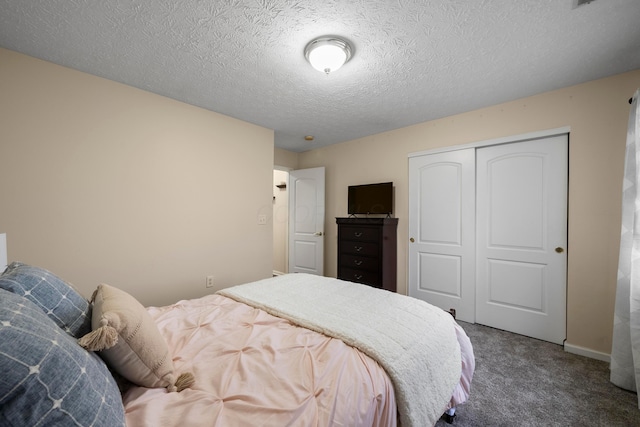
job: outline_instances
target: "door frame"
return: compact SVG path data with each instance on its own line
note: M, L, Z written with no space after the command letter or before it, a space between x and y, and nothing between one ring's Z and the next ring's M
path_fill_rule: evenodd
M523 141L544 138L564 134L570 134L570 126L563 127L539 131L492 139L479 141L471 143L459 145L444 147L416 152L409 153L408 158L445 152L460 150L470 148L478 148L487 146L521 142Z

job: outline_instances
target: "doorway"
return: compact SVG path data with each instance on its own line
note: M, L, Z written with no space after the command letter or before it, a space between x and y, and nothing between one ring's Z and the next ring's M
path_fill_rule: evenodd
M319 275L323 275L324 269L324 220L325 198L325 167L319 167L295 170L274 167L273 180L273 275L300 272Z
M275 276L284 274L288 272L288 238L289 216L289 196L288 192L289 176L289 169L276 166L273 172L273 212L272 216L273 220L273 275Z
M567 232L568 133L520 137L433 153L422 153L409 158L409 234L409 294L447 310L456 309L460 320L478 323L552 342L562 344L566 336L566 254Z

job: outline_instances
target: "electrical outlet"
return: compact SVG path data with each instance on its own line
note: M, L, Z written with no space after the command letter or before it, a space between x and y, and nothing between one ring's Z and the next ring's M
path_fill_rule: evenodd
M206 287L209 288L213 287L214 285L214 276L207 276L206 279Z
M258 224L261 225L266 225L267 223L267 215L265 214L262 214L258 215Z

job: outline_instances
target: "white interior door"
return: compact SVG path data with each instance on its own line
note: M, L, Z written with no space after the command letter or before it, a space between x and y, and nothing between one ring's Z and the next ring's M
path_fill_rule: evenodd
M476 322L559 344L566 338L566 258L567 224L568 146L568 134L477 149L477 232Z
M475 148L467 149L409 158L409 165L409 295L426 301L447 311L455 309L457 319L473 323L475 318L475 156Z
M325 167L314 168L291 171L289 177L289 273L307 273L319 275L323 275L324 229L325 187Z

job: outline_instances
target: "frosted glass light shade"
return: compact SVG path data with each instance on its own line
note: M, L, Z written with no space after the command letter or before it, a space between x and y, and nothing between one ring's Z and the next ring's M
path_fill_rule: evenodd
M351 58L351 46L344 40L332 37L324 37L312 40L305 48L305 57L314 68L327 74L338 69Z

